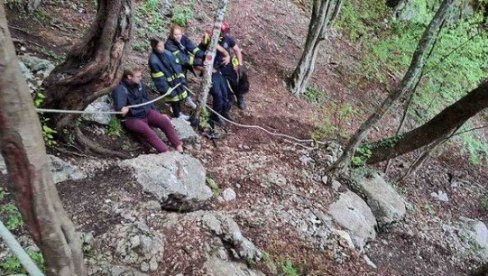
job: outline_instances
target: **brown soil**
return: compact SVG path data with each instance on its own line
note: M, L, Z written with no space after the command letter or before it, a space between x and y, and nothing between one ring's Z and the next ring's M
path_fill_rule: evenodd
M290 75L299 57L302 40L306 33L308 21L306 12L292 1L260 1L239 0L231 2L228 18L249 64L249 74L252 86L248 98L249 109L245 111L234 109L232 115L238 123L259 125L274 131L305 139L310 138L311 132L321 124L316 118L322 114L331 114L332 104L349 103L360 111L347 122L342 122L341 131L349 135L387 94L382 85L374 83L361 83L353 85L355 78L350 74L360 61L360 50L344 39L335 37L326 41L313 80L314 85L327 93L327 101L320 106L291 96L285 86L286 76ZM447 261L454 252L407 235L401 225L397 230L387 230L380 233L368 252L372 261L378 265L378 270L371 269L357 253L351 251L341 260L323 253L299 238L294 230L284 225L277 227L273 223L255 224L246 219L238 219L244 234L279 262L290 260L308 275L464 275L470 268L470 264L453 264ZM204 163L210 177L216 180L222 190L228 187L234 188L238 194L237 200L230 203L212 202L212 209L231 212L238 209L250 209L259 204L260 199L268 199L270 206L291 200L292 196L281 190L263 186L261 176L269 172L279 171L300 193L315 197L321 206L326 206L335 199L331 190L325 187L310 194L310 189L321 185L318 181L302 173L303 166L299 160L301 148L281 139L270 136L258 130L229 126L225 138L218 140L216 149L209 140L202 140L202 150L190 149L189 152ZM417 173L399 186L408 202L418 207L413 219L428 225L433 216L451 221L463 216L488 222L488 213L480 207L480 199L486 194L487 170L470 164L468 158L452 146L445 148L443 153L427 162ZM116 201L134 206L149 199L126 173L112 168L83 181L60 183L58 187L63 203L80 230L100 235L122 219L105 206L107 200ZM45 53L52 51L58 55L64 54L76 38L80 37L93 18L93 1L81 1L77 9L59 4L46 4L41 11L50 18L44 21L34 18L29 19L17 12L9 11L9 22L12 34L27 50L43 57L50 57ZM200 256L187 256L188 247L199 248L198 238L205 235L198 227L189 226L187 233L166 242L173 245L161 263L168 263L161 275L181 273L197 275ZM130 151L136 154L143 150L126 138L101 138L87 130L87 135L116 150L121 150L124 144L131 146ZM397 119L390 114L380 124L382 128L372 133L369 139L375 139L394 132ZM388 177L395 180L413 158L412 154L394 161ZM196 41L212 22L192 25L188 32ZM449 203L436 203L429 194L439 190L447 192L450 197ZM146 56L135 52L128 57L131 63L146 65ZM265 157L265 166L252 170L248 164L255 164L260 157ZM206 1L197 1L195 10L208 11ZM451 185L454 180L463 180L466 184L454 189ZM171 238L173 229L164 233ZM258 265L263 271L269 272L265 266Z

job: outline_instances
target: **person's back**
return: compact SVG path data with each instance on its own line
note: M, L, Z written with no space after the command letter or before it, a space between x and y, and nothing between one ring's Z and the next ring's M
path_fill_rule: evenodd
M250 86L246 70L245 70L243 62L243 57L241 48L237 44L235 39L230 33L230 27L228 23L224 21L221 31L222 31L222 35L220 43L225 50L232 56L231 63L226 66L222 69L222 73L229 83L229 87L237 98L237 104L240 109L246 109L246 104L244 95L248 93Z
M183 73L181 65L177 64L176 59L171 52L165 49L164 44L161 40L154 38L151 41L152 52L149 57L149 67L151 72L151 76L156 88L160 94L170 94L165 97L165 101L170 103L173 111L173 116L179 118L188 119L188 116L181 113L181 102L188 98L188 93L186 88L187 84L185 76Z

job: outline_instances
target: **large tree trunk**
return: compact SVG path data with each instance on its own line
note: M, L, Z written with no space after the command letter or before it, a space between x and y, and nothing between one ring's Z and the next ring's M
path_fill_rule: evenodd
M17 205L23 216L26 225L33 239L41 250L46 261L48 275L86 275L81 248L81 240L68 216L64 210L53 181L48 162L42 136L41 127L26 83L21 74L18 62L8 28L3 5L0 5L0 144L1 152L5 159L10 179L8 188L15 196Z
M379 108L365 121L351 138L348 143L342 155L338 160L331 168L337 173L346 171L357 148L370 132L371 128L375 126L394 104L399 99L411 93L419 79L426 62L426 58L430 49L433 45L439 30L447 17L448 12L455 2L454 0L444 0L437 12L424 33L415 51L409 68L397 89L390 94L383 102Z
M312 14L304 50L297 66L290 79L289 85L292 93L296 96L302 95L306 90L309 81L315 69L316 58L319 50L319 46L322 41L325 40L329 27L334 18L338 15L343 0L314 0L313 5Z
M396 157L428 145L438 139L445 136L457 128L461 126L469 119L484 109L488 107L488 79L477 88L456 102L445 109L425 124L398 137L392 137L369 145L372 150L372 156L368 159L367 163L375 163L383 161L387 159Z
M56 67L45 82L46 98L44 106L50 108L73 110L82 110L96 98L108 93L117 83L121 76L122 70L122 58L129 47L132 28L132 0L98 0L98 7L96 19L83 39L73 47L63 63ZM69 114L53 115L57 130L68 127L76 115Z
M199 98L199 105L196 114L196 118L200 118L202 113L206 108L208 96L210 89L212 85L212 80L213 66L216 54L217 47L221 31L221 27L225 16L226 9L228 4L228 0L221 0L218 7L217 12L215 16L214 24L212 32L212 36L210 44L206 53L205 61L204 74L202 85L201 94Z

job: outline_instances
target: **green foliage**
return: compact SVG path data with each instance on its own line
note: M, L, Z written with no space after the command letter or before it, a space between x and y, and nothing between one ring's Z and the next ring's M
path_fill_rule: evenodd
M172 20L173 23L183 27L186 26L193 19L194 15L193 10L194 2L193 2L188 6L176 6L173 11L173 15Z
M49 147L55 146L57 144L55 140L54 136L57 132L53 129L48 126L49 119L41 115L39 115L39 116L41 123L43 138L45 145ZM35 99L34 100L34 104L36 108L39 108L43 102L45 98L44 94L40 90L36 95Z
M481 201L480 204L482 209L486 211L488 211L488 195L485 195L482 199L481 197Z
M314 103L324 103L326 99L326 93L314 87L308 87L304 94L304 95L309 102Z
M122 125L119 119L115 117L112 117L109 122L108 129L108 135L111 136L115 136L120 137L120 136L122 132Z
M461 135L462 139L462 142L466 148L466 149L469 153L471 158L470 159L473 164L477 164L478 165L484 163L481 161L485 160L485 164L488 157L488 145L487 143L482 141L481 138L476 137L475 134L471 133L465 133Z
M386 18L391 11L385 4L386 1L364 0L359 1L345 1L342 9L339 15L339 18L336 22L336 26L343 32L347 34L352 41L357 41L363 37L365 37L378 31L381 27L380 23Z
M162 35L165 31L164 26L167 24L161 9L161 0L147 0L141 5L139 5L135 19L136 24L139 28L144 30L146 38L150 36L158 35ZM144 46L142 43L137 47L141 49L144 48L149 49L149 43L144 40Z
M18 8L22 8L26 5L25 0L5 0L5 4L9 9Z
M41 9L36 9L33 14L35 19L39 22L41 23L45 23L49 21L50 19L47 13L45 12Z
M216 197L220 195L220 189L218 185L212 178L208 177L206 179L207 187L208 185L211 189L213 193Z
M320 127L315 130L312 134L312 139L317 140L321 140L329 137L333 135L344 138L348 136L345 126L346 122L351 122L354 116L358 115L358 110L354 108L351 104L347 103L338 104L330 103L329 106L324 107L321 115L322 121Z
M364 145L360 147L359 147L355 153L354 157L353 157L351 162L353 167L361 167L365 165L367 161L371 156L372 155L372 151L369 145Z
M293 264L290 260L286 260L286 261L282 263L281 268L285 276L297 276L301 275L301 273L299 269L293 265Z
M385 1L363 0L353 0L345 3L344 8L336 25L355 42L361 37L363 42L362 64L356 69L355 76L358 83L363 80L380 82L389 86L393 77L398 81L402 79L408 67L419 40L438 7L439 1L413 0L407 11L407 17L412 19L408 21L395 21L391 20L392 10L385 6ZM488 67L488 31L480 27L484 19L483 14L477 14L463 21L446 24L439 35L434 48L425 66L423 78L418 87L409 114L416 119L419 125L424 123L477 86L485 78ZM462 136L463 142L471 156L471 160L478 164L488 157L488 146L486 142L470 133Z
M205 129L205 128L209 127L210 117L211 113L210 115L209 109L208 111L207 108L203 108L201 113L200 115L199 122L199 126L201 129Z
M2 217L6 217L6 227L10 230L15 230L23 226L24 223L21 214L15 205L11 203L7 203L0 206L0 215L2 215Z
M8 193L1 187L0 188L0 200L6 199L5 198L5 197Z
M5 273L8 275L13 274L27 274L27 273L20 262L17 257L13 256L9 256L0 262L0 269ZM41 253L36 251L31 250L27 250L27 253L36 264L43 272L44 270L44 259Z

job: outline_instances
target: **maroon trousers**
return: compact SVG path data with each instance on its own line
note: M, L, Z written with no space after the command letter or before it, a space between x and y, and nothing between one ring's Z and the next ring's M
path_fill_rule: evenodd
M168 151L168 146L162 141L151 127L156 127L161 129L168 139L171 144L176 147L182 144L170 120L167 116L161 114L155 110L151 110L146 118L130 118L124 121L125 126L129 131L133 132L151 145L160 153Z

